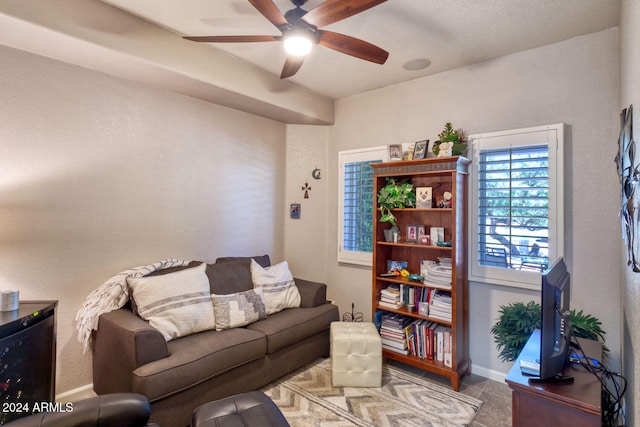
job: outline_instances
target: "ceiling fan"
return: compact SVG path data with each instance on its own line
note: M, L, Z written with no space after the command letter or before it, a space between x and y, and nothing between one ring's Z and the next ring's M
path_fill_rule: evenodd
M386 1L387 0L327 0L310 11L302 9L307 0L290 0L296 7L282 14L272 0L248 0L252 5L266 18L282 32L281 36L262 35L214 36L186 36L185 39L198 42L225 42L229 43L244 42L261 42L284 41L287 58L279 78L283 79L293 76L299 70L303 63L306 55L314 43L357 58L380 64L384 64L388 57L388 52L370 43L353 37L338 33L319 29L319 28L339 21L364 11Z

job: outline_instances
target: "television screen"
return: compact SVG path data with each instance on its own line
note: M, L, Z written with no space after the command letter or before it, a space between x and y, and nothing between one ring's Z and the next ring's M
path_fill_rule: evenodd
M563 370L569 359L571 344L571 328L569 323L570 307L570 276L562 256L543 272L542 277L541 302L540 355L539 363L540 369L540 381L570 381L570 379L562 377Z

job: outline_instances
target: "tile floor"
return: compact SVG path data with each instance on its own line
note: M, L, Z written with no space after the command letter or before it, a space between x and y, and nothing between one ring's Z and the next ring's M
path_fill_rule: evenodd
M472 375L463 377L459 392L481 400L483 404L470 427L510 427L512 424L512 402L511 391L505 382L499 382L476 375ZM393 361L385 358L385 363L390 363L399 368L441 384L447 387L451 387L450 381L446 378L423 371L416 368Z

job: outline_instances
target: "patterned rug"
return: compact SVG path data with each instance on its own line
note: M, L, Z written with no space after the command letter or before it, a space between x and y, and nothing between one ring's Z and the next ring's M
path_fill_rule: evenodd
M347 427L356 426L365 427L408 426L423 427L428 426L457 427L470 425L481 405L481 401L436 384L388 365L383 365L383 386L379 388L369 388L331 387L331 359L324 359L297 371L267 386L263 390L278 406L292 427L320 426L325 427Z

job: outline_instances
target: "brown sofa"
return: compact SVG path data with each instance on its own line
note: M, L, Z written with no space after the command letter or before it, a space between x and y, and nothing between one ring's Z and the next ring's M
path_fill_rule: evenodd
M326 285L295 278L301 298L300 307L286 309L248 326L220 331L210 330L186 336L167 342L160 333L132 311L130 305L102 315L93 337L93 385L96 393L132 392L146 396L151 404L151 420L164 426L188 426L193 410L201 404L236 394L257 389L280 377L317 359L329 355L329 323L339 320L338 307L326 302ZM217 294L230 294L254 288L249 267L251 257L218 258L215 263L206 266L211 292ZM252 257L265 268L270 265L269 256ZM166 274L182 268L171 268L153 274ZM192 261L189 267L200 264Z

